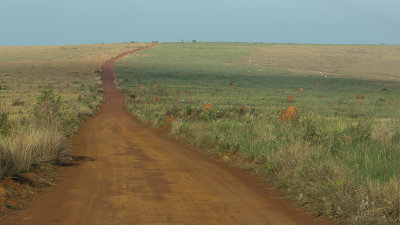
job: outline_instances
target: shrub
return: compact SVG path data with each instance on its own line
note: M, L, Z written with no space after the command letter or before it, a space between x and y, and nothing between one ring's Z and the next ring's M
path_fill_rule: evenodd
M185 115L190 116L192 115L193 110L189 104L187 107L186 105L185 111Z
M312 114L300 118L300 123L304 128L305 129L304 132L303 139L307 141L312 141L317 139L320 137L317 131L317 126L318 122L316 120L314 115Z
M36 119L36 121L39 126L50 127L59 126L61 121L61 115L60 111L61 107L61 98L59 95L55 95L52 89L48 87L46 87L42 89L41 93L42 94L37 97L37 100L34 106L34 115Z

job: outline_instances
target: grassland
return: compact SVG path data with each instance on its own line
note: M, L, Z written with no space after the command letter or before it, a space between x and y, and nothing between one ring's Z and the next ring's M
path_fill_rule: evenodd
M139 120L170 131L172 136L186 143L196 146L213 155L229 161L234 161L256 173L265 175L277 186L284 189L302 205L319 215L323 214L340 220L345 224L400 224L400 144L399 113L400 95L399 90L400 66L397 62L399 57L399 46L281 45L273 45L238 43L168 43L144 52L140 52L123 59L116 65L117 85L128 97L126 102L129 109ZM278 119L281 113L293 104L299 113L294 121L282 121Z
M35 166L44 162L54 162L69 156L69 146L66 138L78 130L80 120L94 114L101 103L103 99L101 87L101 67L105 61L123 52L137 48L145 44L99 44L97 45L56 46L15 47L0 46L0 179L4 176L10 176L16 173L29 171Z

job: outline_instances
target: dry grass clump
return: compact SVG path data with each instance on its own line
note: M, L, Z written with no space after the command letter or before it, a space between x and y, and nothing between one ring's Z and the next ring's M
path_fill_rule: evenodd
M10 151L2 145L4 144L0 142L0 177L2 177L6 174L8 165L9 164L8 162L11 157L10 156Z
M371 137L373 140L381 142L386 143L390 142L395 134L396 134L396 128L398 124L394 123L396 122L392 120L383 120L376 122L372 127L371 133Z
M400 180L397 178L393 178L388 182L382 185L374 182L369 182L367 187L363 191L359 191L357 198L359 201L359 211L358 216L354 219L355 223L362 224L374 224L378 225L393 224L400 224Z
M65 136L61 131L43 128L31 128L31 129L19 131L8 137L8 143L7 150L5 153L7 157L7 162L5 166L6 175L11 175L20 172L29 171L32 166L44 162L55 162L55 160L65 158L69 153L68 143Z

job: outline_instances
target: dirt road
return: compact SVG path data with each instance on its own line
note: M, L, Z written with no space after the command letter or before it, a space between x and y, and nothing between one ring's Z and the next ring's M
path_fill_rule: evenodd
M83 123L78 135L72 140L73 156L76 164L64 170L61 181L54 187L34 201L29 209L16 213L15 224L45 225L50 224L87 225L123 225L128 224L151 225L174 224L212 224L269 225L326 224L313 219L281 198L277 192L262 184L244 172L207 157L166 137L151 129L137 123L124 106L124 97L115 87L113 80L113 62L127 54L124 54L105 63L103 70L103 86L106 101L97 116Z

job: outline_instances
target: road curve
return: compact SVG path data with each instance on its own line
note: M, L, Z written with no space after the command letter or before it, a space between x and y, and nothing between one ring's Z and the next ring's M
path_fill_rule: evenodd
M193 224L244 225L300 225L329 224L326 222L316 221L310 216L281 198L277 192L259 182L253 177L242 171L207 157L198 152L138 123L124 106L124 97L114 84L113 65L115 61L130 53L126 53L106 62L103 68L103 85L105 100L97 116L83 123L78 134L72 139L73 155L76 164L65 169L58 184L34 201L28 209L16 213L12 224L51 225L57 224L74 225L123 225L127 224L150 225L180 224L185 225Z

